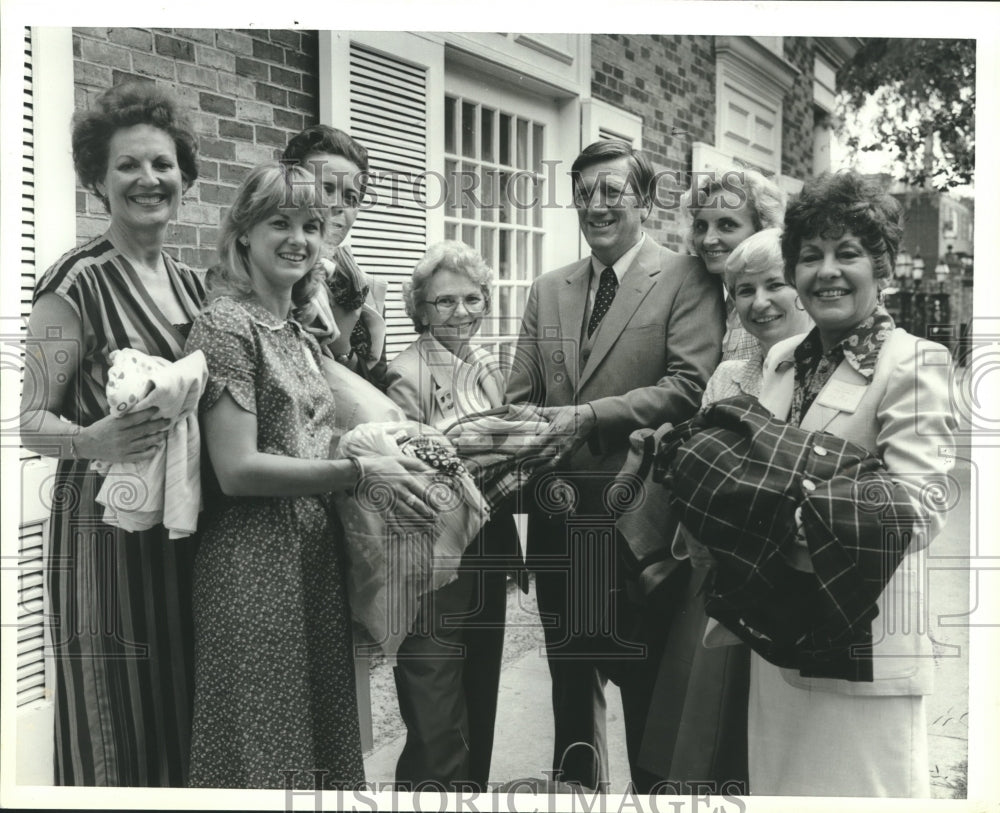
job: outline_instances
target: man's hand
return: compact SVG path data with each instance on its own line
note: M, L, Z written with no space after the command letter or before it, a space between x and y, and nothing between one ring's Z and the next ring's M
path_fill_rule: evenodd
M539 414L549 421L545 431L538 439L539 443L531 447L532 454L552 455L549 465L556 466L570 455L585 442L596 426L596 415L589 403L579 406L547 407L538 410Z

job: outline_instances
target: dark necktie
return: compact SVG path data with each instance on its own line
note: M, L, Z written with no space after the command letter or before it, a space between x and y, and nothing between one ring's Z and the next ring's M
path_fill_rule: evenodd
M618 279L612 266L608 266L602 271L588 327L588 339L593 334L610 307L618 287Z

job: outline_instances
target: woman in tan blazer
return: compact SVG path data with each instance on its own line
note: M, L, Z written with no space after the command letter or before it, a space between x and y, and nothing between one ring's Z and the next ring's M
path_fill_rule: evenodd
M898 329L881 303L881 290L890 280L901 234L901 205L855 172L843 172L809 181L787 210L782 245L786 275L816 326L805 338L795 337L775 345L766 358L760 400L774 415L807 430L821 430L863 446L881 459L890 474L907 488L924 524L916 527L906 555L881 594L873 627L873 681L867 682L802 677L797 671L779 668L753 654L749 719L750 792L763 795L930 796L924 696L932 689L934 662L926 626L918 574L925 548L943 525L944 512L932 496L947 480L951 461L939 451L952 443L954 425L949 398L950 356L946 348ZM794 567L812 570L807 547L798 544L790 556Z
M521 569L519 543L511 512L494 509L492 518L465 551L457 580L425 596L413 628L401 645L394 673L401 715L407 728L407 739L396 768L396 782L403 786L433 781L451 790L470 784L483 790L489 778L506 610L506 572ZM420 336L388 365L386 378L388 395L408 417L443 430L460 418L502 406L505 383L498 360L488 350L470 343L489 308L492 272L477 251L458 241L445 241L431 246L414 270L410 286L404 286L404 304Z

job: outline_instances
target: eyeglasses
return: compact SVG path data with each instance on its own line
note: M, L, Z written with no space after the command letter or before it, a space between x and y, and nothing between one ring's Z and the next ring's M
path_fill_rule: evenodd
M440 316L447 317L454 313L460 301L464 306L466 311L471 314L475 314L483 312L486 307L486 300L481 295L468 295L461 298L447 295L438 297L434 300L424 300L425 303L433 305Z

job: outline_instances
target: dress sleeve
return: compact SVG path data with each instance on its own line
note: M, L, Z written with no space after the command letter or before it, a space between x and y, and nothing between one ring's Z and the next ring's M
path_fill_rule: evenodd
M200 314L193 326L185 347L187 354L199 348L204 353L209 373L208 383L199 405L199 411L203 413L210 409L226 389L242 409L256 415L256 378L259 356L253 319L237 304L224 300L218 300Z

